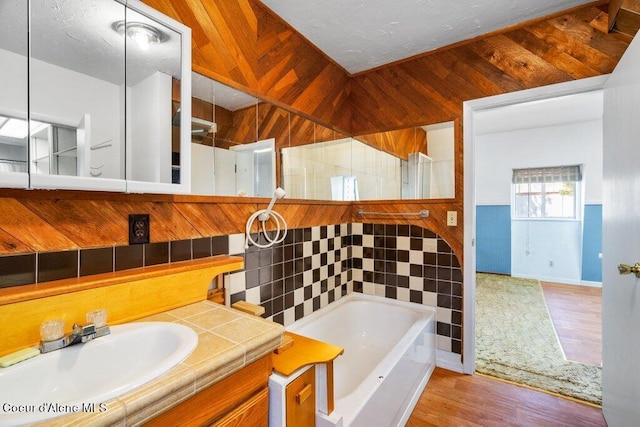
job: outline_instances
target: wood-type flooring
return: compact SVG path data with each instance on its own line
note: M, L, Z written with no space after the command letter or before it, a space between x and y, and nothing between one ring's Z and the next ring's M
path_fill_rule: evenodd
M421 396L407 424L411 427L426 426L606 426L601 409L582 403L481 375L465 375L437 368ZM541 282L551 316L567 358L571 360L600 365L601 358L601 289L588 287Z
M408 427L435 426L554 426L606 426L601 410L592 406L480 375L465 375L438 368L436 368L425 390L421 396L407 424Z
M602 289L597 287L591 287L561 284L548 282L541 282L545 299L562 347L568 360L600 366L602 359Z

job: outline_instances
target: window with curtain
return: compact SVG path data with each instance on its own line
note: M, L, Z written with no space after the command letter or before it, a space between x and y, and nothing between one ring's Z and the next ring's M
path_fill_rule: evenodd
M573 219L577 218L580 184L582 180L582 170L581 165L563 166L519 169L514 169L512 182L514 193L514 218L521 218L540 219L547 218L558 218Z

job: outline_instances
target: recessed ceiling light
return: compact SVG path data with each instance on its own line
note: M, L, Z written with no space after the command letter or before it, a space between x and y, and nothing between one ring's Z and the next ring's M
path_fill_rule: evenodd
M26 138L29 132L26 119L24 120L13 118L3 118L4 119L0 127L0 136L5 137L20 139ZM49 125L48 124L32 120L31 121L30 128L32 136Z
M126 34L129 38L135 41L141 50L148 50L150 45L161 43L167 40L168 36L153 26L139 22L133 22L117 21L112 24L112 28L120 35Z

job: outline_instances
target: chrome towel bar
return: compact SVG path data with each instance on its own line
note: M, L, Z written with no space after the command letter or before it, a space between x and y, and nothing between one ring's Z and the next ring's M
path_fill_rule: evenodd
M418 216L421 218L429 218L429 210L422 210L418 212L366 212L361 209L357 211L357 216L360 217L373 215L388 216Z

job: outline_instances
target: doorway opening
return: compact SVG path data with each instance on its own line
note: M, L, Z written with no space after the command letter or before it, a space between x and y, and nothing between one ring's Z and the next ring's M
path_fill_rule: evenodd
M477 278L476 271L500 275L494 282L509 278L533 280L536 284L557 345L566 361L588 364L585 376L596 376L596 381L601 381L600 353L591 346L588 358L572 345L584 341L601 341L599 318L582 321L574 310L583 302L597 313L601 311L601 287L602 92L603 79L589 79L589 82L574 82L489 98L465 103L465 136L465 212L473 213L465 215L465 316L465 372L470 373L484 368L486 362L475 355L486 345L486 336L481 335L484 327L475 322L497 316L487 315L483 306L484 283L492 276ZM499 304L513 306L521 318L527 307L522 296L507 294ZM568 167L577 175L570 177L551 178L559 166ZM503 322L504 328L510 334L516 323ZM553 379L563 375L561 371L551 371L548 375ZM509 283L506 288L511 293L516 285ZM504 348L503 353L514 353L513 348Z

